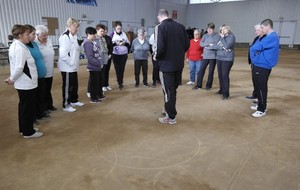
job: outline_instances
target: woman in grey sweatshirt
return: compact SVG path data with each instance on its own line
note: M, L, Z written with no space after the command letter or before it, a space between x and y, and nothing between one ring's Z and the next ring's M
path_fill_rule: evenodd
M234 51L235 37L231 30L230 26L224 25L220 28L220 41L216 44L218 45L217 58L217 64L220 89L217 93L218 94L222 94L222 99L227 101L230 95L229 90L230 83L229 74L234 61Z
M200 42L200 46L203 47L203 58L198 76L197 77L197 83L195 87L192 89L197 89L202 88L203 76L204 78L205 71L208 65L209 65L209 69L208 78L206 85L206 89L209 90L212 88L214 73L216 62L216 45L219 40L219 36L215 31L214 33L215 26L213 23L209 23L207 27L207 32L202 38Z
M132 41L131 51L133 52L134 64L135 82L136 80L135 87L138 87L140 82L139 77L140 71L142 66L143 79L143 83L145 87L148 87L147 79L148 63L148 57L150 49L150 45L148 40L146 39L145 38L145 33L144 29L139 29L137 33L138 33L138 37Z

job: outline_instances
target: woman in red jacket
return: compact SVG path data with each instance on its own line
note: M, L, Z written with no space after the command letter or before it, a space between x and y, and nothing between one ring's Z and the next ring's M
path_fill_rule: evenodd
M200 33L198 29L194 30L194 38L190 40L190 47L186 53L186 57L188 62L189 62L190 74L190 81L186 83L189 85L194 85L196 79L195 74L197 77L200 70L201 60L204 58L202 57L203 51L203 47L200 46L200 40L201 42Z

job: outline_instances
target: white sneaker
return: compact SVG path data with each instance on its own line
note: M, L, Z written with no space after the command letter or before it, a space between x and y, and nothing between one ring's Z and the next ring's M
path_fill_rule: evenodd
M102 91L105 92L107 92L108 91L107 87L102 87Z
M266 110L265 112L257 111L253 113L252 116L256 118L258 118L262 117L266 115Z
M113 89L109 86L105 87L107 88L107 90L111 91Z
M84 105L84 103L80 102L74 102L76 103L71 103L70 102L71 106L76 107L74 106L79 106L79 107Z
M35 132L35 133L29 136L22 136L26 139L31 138L37 138L43 136L43 133L39 132Z
M169 124L173 125L177 123L176 118L172 119L171 119L167 116L165 117L163 117L158 119L160 123Z
M194 82L190 81L186 83L189 85L194 85L196 83Z
M69 112L75 112L76 110L76 109L70 106L62 109L64 110L62 111Z
M252 110L257 111L258 105L254 105L249 108Z
M90 93L87 93L87 97L90 98Z

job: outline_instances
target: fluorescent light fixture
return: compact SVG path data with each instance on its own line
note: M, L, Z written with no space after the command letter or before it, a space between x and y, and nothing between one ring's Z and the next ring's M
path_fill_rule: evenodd
M241 1L246 1L244 0L189 0L189 3L192 4L198 4L209 3L213 3L226 2Z

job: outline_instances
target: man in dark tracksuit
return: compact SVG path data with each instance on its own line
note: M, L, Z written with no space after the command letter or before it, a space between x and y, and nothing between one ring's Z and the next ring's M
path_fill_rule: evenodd
M186 33L185 28L183 25L176 22L169 17L167 10L161 9L158 14L157 18L160 23L155 27L154 46L154 53L153 58L158 61L159 68L159 72L162 88L164 95L164 99L165 103L164 108L166 113L166 117L159 118L160 123L176 124L176 117L177 113L176 108L176 95L178 86L181 82L181 78L182 72L184 65L184 59L185 53L189 47L189 39Z

